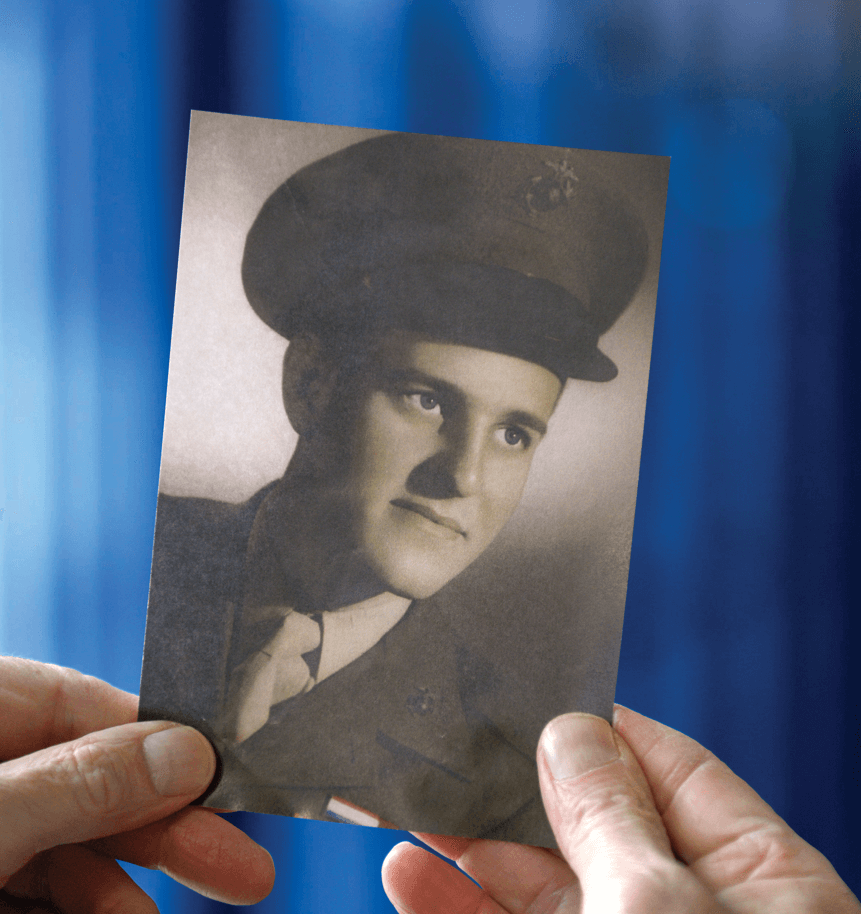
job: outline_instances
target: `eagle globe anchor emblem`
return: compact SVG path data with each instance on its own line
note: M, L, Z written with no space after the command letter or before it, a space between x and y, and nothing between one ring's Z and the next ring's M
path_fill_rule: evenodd
M576 194L579 178L566 158L559 162L547 161L543 163L550 169L549 173L534 176L530 178L524 193L526 208L533 217L539 213L547 212L567 203Z
M433 712L437 702L437 698L430 689L423 687L419 687L406 699L406 704L409 711L413 714L420 716L425 716Z

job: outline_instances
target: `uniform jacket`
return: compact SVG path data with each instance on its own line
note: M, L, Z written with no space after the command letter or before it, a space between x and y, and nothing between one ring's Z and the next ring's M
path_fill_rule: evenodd
M328 799L334 795L368 810L400 828L477 837L493 837L554 846L540 801L534 757L535 737L497 720L493 710L515 693L503 674L457 637L450 607L440 598L414 603L402 619L369 651L307 692L272 707L268 724L239 746L228 745L217 730L228 681L231 639L240 628L246 546L254 518L268 487L242 505L162 496L159 501L141 695L141 719L169 718L191 724L206 732L220 752L221 778L206 802L212 806L325 818Z

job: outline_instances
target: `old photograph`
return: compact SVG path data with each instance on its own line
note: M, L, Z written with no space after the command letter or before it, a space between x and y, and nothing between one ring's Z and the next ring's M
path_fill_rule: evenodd
M625 603L669 163L668 158L334 127L195 112L191 124L141 695L141 718L179 720L201 729L216 746L221 768L206 805L554 846L539 795L534 753L541 727L554 715L573 710L611 715Z

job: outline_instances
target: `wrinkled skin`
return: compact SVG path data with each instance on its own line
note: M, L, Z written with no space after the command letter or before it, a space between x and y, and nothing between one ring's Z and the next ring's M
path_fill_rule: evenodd
M135 723L138 698L75 671L13 658L0 658L0 758L0 771L0 910L51 910L67 912L122 912L152 914L156 906L117 863L117 859L160 870L201 893L232 904L251 904L265 897L273 887L274 869L270 854L210 809L187 808L208 786L215 772L215 755L207 740L196 731L166 722Z
M415 845L403 842L392 851L383 866L383 885L399 914L671 914L860 914L861 906L824 857L795 834L753 790L710 753L684 735L618 706L614 732L605 722L588 715L566 715L547 726L538 749L538 763L543 799L561 852L506 843L420 835L426 843L456 863L463 873Z

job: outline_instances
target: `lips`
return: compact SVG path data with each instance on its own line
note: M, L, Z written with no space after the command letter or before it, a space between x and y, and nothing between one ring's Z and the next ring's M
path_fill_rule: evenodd
M427 505L415 502L405 499L398 498L391 501L392 505L401 509L415 513L436 524L461 536L466 537L466 532L459 524L456 520L445 515L440 514Z

